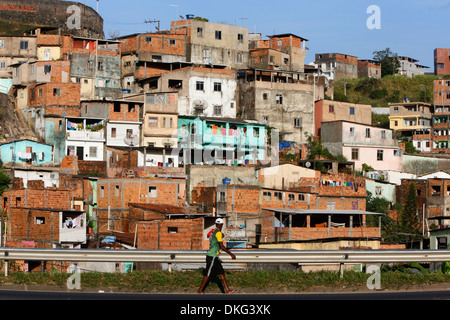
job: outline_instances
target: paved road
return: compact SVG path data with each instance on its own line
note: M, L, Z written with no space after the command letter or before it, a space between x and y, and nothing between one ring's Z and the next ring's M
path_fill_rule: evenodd
M450 300L450 290L434 291L400 292L379 292L357 293L313 293L291 294L235 294L231 295L219 294L150 294L128 293L64 292L34 291L0 290L0 300L137 300L158 301L162 300L167 301L254 301L280 301L325 300Z

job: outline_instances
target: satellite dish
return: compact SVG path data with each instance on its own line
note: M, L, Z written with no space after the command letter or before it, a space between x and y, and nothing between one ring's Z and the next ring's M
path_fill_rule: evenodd
M205 100L196 100L192 103L194 104L194 109L199 110L204 110L206 109L208 104L207 103Z
M310 162L306 162L305 165L307 168L311 167L311 163Z
M135 134L128 136L125 138L124 139L124 143L129 146L132 147L138 146L139 144L139 139L138 135L133 135Z

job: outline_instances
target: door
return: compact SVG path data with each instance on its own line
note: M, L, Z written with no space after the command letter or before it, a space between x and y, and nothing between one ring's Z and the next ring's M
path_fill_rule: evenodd
M84 160L84 148L82 147L77 147L77 154L78 160Z

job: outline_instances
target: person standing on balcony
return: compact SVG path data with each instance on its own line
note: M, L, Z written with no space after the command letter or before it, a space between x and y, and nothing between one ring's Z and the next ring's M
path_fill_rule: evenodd
M225 292L228 294L237 292L235 290L231 290L228 285L223 267L222 262L219 257L221 250L229 254L234 261L237 257L232 253L224 246L223 241L223 235L221 231L224 223L223 219L219 218L215 220L216 228L212 232L210 236L210 246L206 256L206 268L204 272L204 277L200 287L197 293L204 293L205 286L210 278L216 275L219 275L225 288Z

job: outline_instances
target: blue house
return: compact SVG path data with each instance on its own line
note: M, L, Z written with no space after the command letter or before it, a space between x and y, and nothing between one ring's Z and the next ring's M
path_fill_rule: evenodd
M200 163L210 164L214 163L219 164L244 164L250 161L260 161L265 160L266 152L266 129L265 125L259 124L237 119L225 118L215 118L191 116L178 116L178 147L184 151L183 157L187 163L199 164Z
M33 165L37 166L52 163L53 146L36 142L28 139L25 139L12 142L6 143L0 145L0 159L3 163L26 164Z

